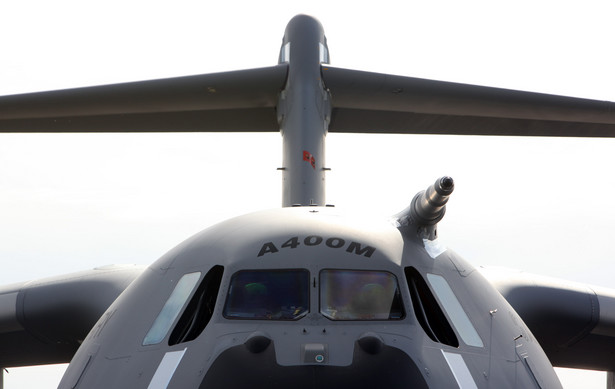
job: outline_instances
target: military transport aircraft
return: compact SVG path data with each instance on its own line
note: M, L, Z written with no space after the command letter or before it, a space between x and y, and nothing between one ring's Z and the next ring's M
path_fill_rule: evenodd
M59 387L289 387L411 387L560 387L551 365L613 370L615 293L535 277L486 272L486 277L437 240L437 227L455 183L450 177L440 177L391 220L367 221L357 215L343 216L327 204L324 192L324 141L327 131L608 137L615 134L615 104L603 102L355 71L330 66L328 49L322 26L312 17L298 15L287 25L277 66L218 74L3 97L0 101L0 129L5 132L194 131L281 131L283 138L283 208L246 215L219 224L185 241L148 268L113 267L3 288L0 292L1 366L13 366L72 361Z

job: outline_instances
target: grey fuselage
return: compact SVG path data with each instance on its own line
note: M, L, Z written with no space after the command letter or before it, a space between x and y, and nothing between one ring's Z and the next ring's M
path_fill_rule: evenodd
M436 226L453 183L445 177L392 221L372 221L359 215L345 216L325 206L324 141L332 117L329 93L321 73L329 55L322 27L314 18L300 14L288 23L276 73L289 69L275 109L283 140L283 208L246 215L215 225L182 243L143 272L105 312L79 348L61 382L59 388L299 388L508 388L556 388L561 386L546 355L518 315L502 297L475 269L437 241Z
M561 387L552 367L541 348L521 319L499 293L469 264L434 240L424 240L413 224L367 220L360 216L345 217L330 207L298 207L258 212L233 219L209 228L182 243L148 268L111 306L94 327L74 357L59 388L253 388L327 388L354 387L419 388L548 388ZM254 271L298 271L308 276L308 304L299 316L236 316L229 312L231 282L237 272ZM336 270L386 273L396 284L400 300L390 317L334 317L324 299L324 274ZM189 340L177 338L178 326L186 326L186 313L199 290L205 290L203 301L214 295L208 316L195 325L198 329ZM194 287L178 305L177 313L162 326L155 324L181 279L188 274L197 274ZM457 309L438 284L438 280L448 284L458 303ZM202 289L203 282L215 286Z
M110 267L2 287L0 291L0 367L64 362L73 357L59 388L366 388L561 388L546 354L556 366L614 371L615 323L615 292L522 275L489 278L491 282L437 240L437 227L455 183L446 176L416 195L409 206L389 221L367 220L360 211L346 217L327 205L325 194L325 140L328 132L427 134L614 137L615 131L615 103L383 74L332 67L323 27L314 17L297 14L286 27L277 64L269 67L0 97L0 132L26 132L279 131L282 136L282 209L250 214L218 224L187 240L145 270L137 267ZM517 312L525 319L543 345L543 350Z

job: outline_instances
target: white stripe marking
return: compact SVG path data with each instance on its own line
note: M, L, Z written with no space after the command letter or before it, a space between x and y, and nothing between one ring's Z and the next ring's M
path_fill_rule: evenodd
M468 368L460 354L448 353L441 349L443 355L449 366L460 389L477 389L477 387Z
M147 389L166 389L180 362L184 355L187 348L180 351L168 352L165 354L156 371Z

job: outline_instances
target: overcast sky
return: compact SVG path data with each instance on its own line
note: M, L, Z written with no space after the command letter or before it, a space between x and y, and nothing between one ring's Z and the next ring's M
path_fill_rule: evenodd
M42 1L0 2L0 95L275 65L285 25L297 13L313 14L324 24L333 66L410 76L615 101L615 64L613 10L610 1L450 1L356 2L309 1L213 2L184 1ZM279 134L79 134L28 135L0 134L0 285L77 271L111 263L151 263L176 244L209 225L238 214L281 205L281 139ZM609 199L615 191L615 141L608 139L569 139L330 134L327 138L328 202L352 212L388 216L405 208L415 194L443 175L452 175L457 185L439 229L440 240L476 265L501 266L615 288L613 250L615 208ZM35 383L24 381L43 374L11 368L6 388L54 388L60 378L41 378ZM604 387L604 376L565 376L564 388Z

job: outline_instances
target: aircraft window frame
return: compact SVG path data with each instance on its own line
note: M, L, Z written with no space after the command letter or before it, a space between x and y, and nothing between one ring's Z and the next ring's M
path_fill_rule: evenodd
M322 64L329 64L329 53L326 45L321 42L319 42L319 62Z
M333 321L397 321L405 319L406 314L397 276L393 273L385 270L325 269L319 271L319 312L326 318ZM375 306L373 301L369 301L372 297L386 300L390 306L387 311L375 312L371 309ZM335 309L341 304L346 310ZM353 296L349 295L353 291L358 292ZM345 285L337 287L340 283ZM332 300L338 300L332 304Z
M281 64L290 62L290 48L291 42L286 42L282 47L280 51L280 56L279 63Z
M172 331L168 342L169 346L186 342L196 339L206 327L213 315L224 272L224 267L220 265L215 265L208 271L196 290Z
M427 279L442 307L447 314L457 332L466 345L484 348L484 344L475 328L447 281L443 276L431 273L427 273Z
M263 269L241 270L234 273L231 277L223 310L223 317L230 320L298 321L309 314L311 305L310 288L310 273L308 269ZM285 274L290 278L286 279L278 276ZM258 307L259 302L267 307Z
M455 333L441 307L420 272L412 266L407 266L404 270L416 319L428 337L433 341L453 347L458 348L459 342Z
M155 345L161 343L166 336L196 287L201 277L202 272L194 272L185 274L180 278L143 340L142 346Z

